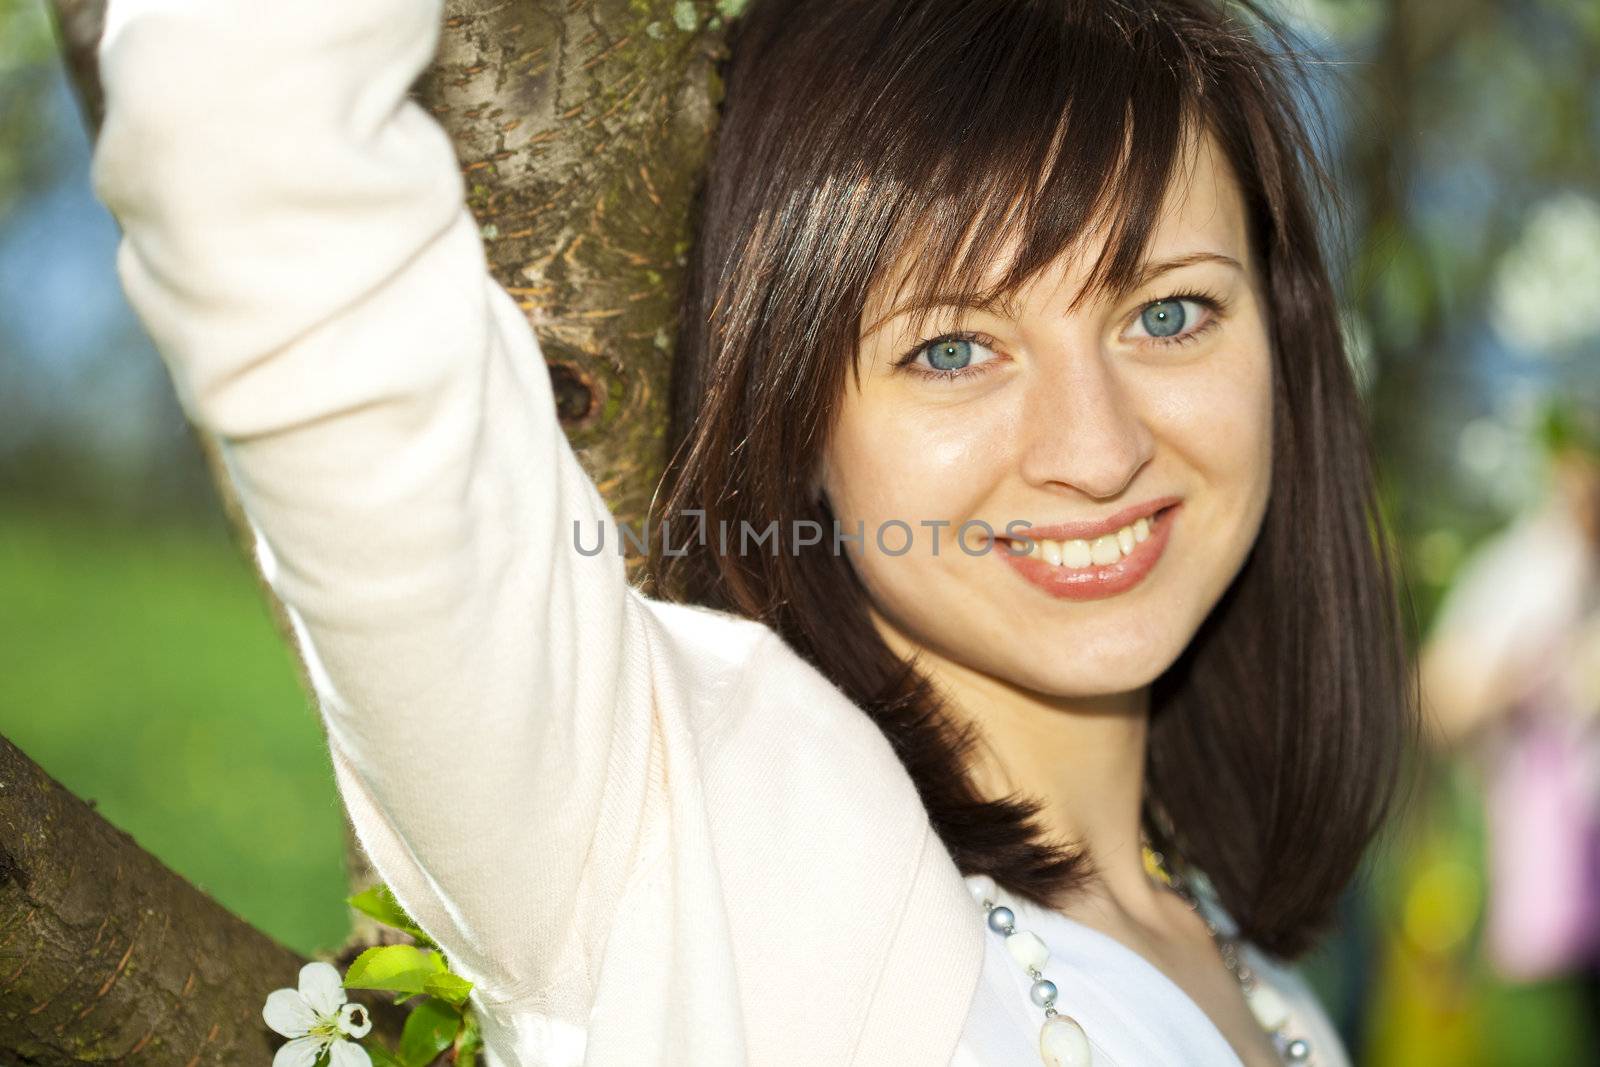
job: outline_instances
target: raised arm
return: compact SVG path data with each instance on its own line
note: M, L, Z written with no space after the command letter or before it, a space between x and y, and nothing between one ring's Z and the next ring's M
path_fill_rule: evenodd
M434 50L442 10L435 0L112 0L100 56L108 109L93 168L97 190L126 230L118 265L131 302L158 344L189 416L214 435L254 530L264 573L286 606L318 693L341 791L380 874L486 998L507 1000L537 992L593 949L639 824L650 738L650 687L636 605L614 551L586 557L572 548L575 522L588 543L611 518L561 433L541 352L518 307L491 281L451 147L441 129L405 95Z

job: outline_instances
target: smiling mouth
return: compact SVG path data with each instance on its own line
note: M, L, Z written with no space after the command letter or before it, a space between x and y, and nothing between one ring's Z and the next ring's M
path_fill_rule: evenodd
M1150 538L1155 528L1176 505L1169 505L1158 510L1147 518L1141 518L1110 533L1091 539L1056 540L1032 538L1026 540L1001 537L995 539L1012 558L1037 560L1066 571L1088 571L1098 567L1114 566L1133 554L1138 547Z

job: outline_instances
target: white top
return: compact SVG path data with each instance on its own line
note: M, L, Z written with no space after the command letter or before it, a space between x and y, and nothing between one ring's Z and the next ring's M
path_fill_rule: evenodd
M1041 974L1058 986L1057 1010L1078 1020L1090 1038L1095 1067L1180 1064L1210 1067L1240 1067L1241 1061L1207 1014L1168 976L1148 960L1109 935L1002 890L987 876L973 875L964 879L976 903L988 898L1014 911L1017 929L1035 933L1048 947L1051 957ZM1030 998L1032 980L1005 948L1003 936L985 930L987 938L982 973L951 1067L988 1067L1039 1063L1039 1032L1045 1016ZM1287 996L1295 1008L1286 1032L1309 1042L1317 1067L1349 1067L1335 1030L1300 976L1245 943L1241 955L1260 980ZM1232 936L1237 929L1210 897L1201 896L1202 906L1220 928ZM980 904L973 921L983 924L985 916Z
M111 0L100 57L108 109L94 164L95 188L126 230L117 265L129 297L166 360L185 411L215 438L256 537L261 570L283 603L316 690L338 787L361 843L398 899L472 983L491 1066L948 1065L967 1031L975 1049L1009 1026L980 987L988 930L890 745L866 715L761 623L647 599L626 584L621 558L574 551L572 527L617 529L562 433L538 345L521 310L491 279L448 137L405 93L433 55L442 11L436 0ZM1123 1049L1149 1026L1183 1063L1212 1033L1194 1012L1156 1019L1144 1006L1173 991L1127 955L1082 956L1085 973L1117 994L1086 1001L1078 1019L1107 1050ZM1009 1050L982 1062L1020 1063ZM567 42L578 53L608 41Z

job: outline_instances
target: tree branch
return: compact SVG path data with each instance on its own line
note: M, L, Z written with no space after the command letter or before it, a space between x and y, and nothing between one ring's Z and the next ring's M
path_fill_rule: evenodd
M0 1050L45 1067L128 1060L153 1064L268 1064L280 1039L265 1027L260 1011L270 989L295 986L303 958L248 925L178 876L45 773L10 742L0 736ZM371 1006L382 1030L397 1036L400 1014L377 999Z

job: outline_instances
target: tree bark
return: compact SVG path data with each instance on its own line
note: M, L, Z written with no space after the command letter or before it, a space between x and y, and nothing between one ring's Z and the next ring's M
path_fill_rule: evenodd
M16 1064L52 1067L86 1063L193 1064L269 1064L279 1040L264 1025L260 1014L268 991L296 985L302 958L245 923L175 874L50 777L6 740L0 737L0 1047ZM373 1009L380 1031L397 1037L401 1016L377 994L358 996Z
M450 132L462 161L471 207L482 228L493 274L520 302L538 334L551 372L563 425L619 522L641 521L660 471L671 348L681 273L689 243L689 208L713 127L717 84L713 67L721 48L722 17L714 5L620 0L509 3L504 0L453 0L436 64L418 86L418 98Z
M676 301L689 240L690 205L713 128L720 85L715 70L727 19L737 14L741 0L448 0L438 57L416 88L416 97L449 131L461 160L470 205L483 233L493 276L519 300L542 343L562 419L580 457L620 522L638 524L645 517L660 469ZM0 739L0 1047L30 1065L124 1060L152 1064L269 1064L275 1043L259 1013L268 990L293 983L301 959L231 915L145 853ZM104 0L52 0L66 58L92 131L104 112L94 55L104 20ZM251 535L211 440L201 439L237 544L254 563ZM348 864L354 889L372 881L371 867L352 842ZM362 921L345 952L380 939L379 927ZM280 604L260 580L285 640L295 647Z

